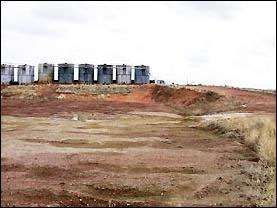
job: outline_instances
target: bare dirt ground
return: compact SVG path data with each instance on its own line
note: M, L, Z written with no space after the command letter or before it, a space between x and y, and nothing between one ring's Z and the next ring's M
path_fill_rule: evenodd
M41 86L12 86L1 89L1 206L256 206L256 201L264 198L263 189L267 179L262 166L255 152L236 139L221 137L200 129L190 128L196 121L186 120L182 113L177 114L176 110L167 105L169 101L185 107L206 103L210 105L217 102L221 99L211 99L201 92L192 91L182 90L172 94L156 86L135 87L118 90L104 89L98 94L94 91L85 93L83 89L71 89L66 92L62 87L43 85ZM274 94L264 109L259 104L256 112L272 114L271 104L276 102ZM177 94L183 95L178 98ZM126 95L122 95L123 90Z
M270 92L272 93L265 93L261 90L260 92L256 92L247 90L241 90L233 88L220 87L204 86L186 86L186 88L199 91L200 92L212 91L224 96L228 103L237 103L242 104L235 109L236 111L245 112L255 112L260 111L264 112L275 113L276 103L276 93Z

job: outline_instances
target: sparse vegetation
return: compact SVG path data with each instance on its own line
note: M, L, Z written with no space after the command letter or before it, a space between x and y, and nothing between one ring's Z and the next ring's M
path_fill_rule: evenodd
M266 171L269 178L269 181L266 186L266 191L267 199L262 202L258 202L259 205L264 206L272 206L276 205L275 177L276 145L276 130L275 123L274 119L264 116L260 116L258 117L229 118L225 119L216 119L205 121L201 123L200 128L208 129L218 134L223 135L229 137L242 139L249 147L256 151L260 159L265 163L267 167Z
M244 139L245 143L255 150L259 154L260 158L266 162L271 165L275 163L276 153L275 149L276 141L276 136L275 138L276 133L275 122L271 119L267 117L247 117L245 118L235 118L227 119L211 120L207 122L203 122L201 126L202 128L206 128L212 130L217 133L224 135L228 137L234 137Z

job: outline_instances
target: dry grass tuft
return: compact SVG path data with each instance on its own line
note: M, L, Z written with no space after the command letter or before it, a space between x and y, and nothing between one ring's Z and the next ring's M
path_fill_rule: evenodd
M275 206L276 204L275 176L276 146L276 131L275 120L265 116L261 116L257 117L245 117L222 119L216 119L205 121L200 124L200 128L208 129L214 131L215 133L223 135L228 137L239 138L244 140L246 144L256 151L260 159L265 162L268 167L267 172L269 179L266 189L267 200L259 202L259 206Z
M256 118L251 126L251 122L249 128L246 128L245 133L245 140L251 144L254 144L259 155L264 161L266 161L272 165L275 163L276 157L276 133L275 122L268 118Z
M235 137L244 139L247 145L248 145L256 151L261 159L272 165L275 163L276 157L276 148L275 150L276 142L276 132L275 121L269 117L262 116L258 117L247 117L233 118L213 120L207 121L202 123L200 127L212 130L219 134L224 135L230 137Z

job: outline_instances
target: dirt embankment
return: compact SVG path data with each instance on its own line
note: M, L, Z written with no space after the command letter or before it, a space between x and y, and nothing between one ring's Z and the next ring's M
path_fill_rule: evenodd
M45 85L13 86L6 87L2 92L3 97L2 102L2 110L3 115L17 115L48 116L57 113L76 111L91 110L108 113L113 112L126 112L134 110L153 111L170 112L175 111L170 105L178 106L180 109L196 103L204 103L213 102L220 97L215 93L211 92L203 93L183 88L184 89L174 89L169 87L153 85L135 86L102 86L86 85L82 86L76 85L51 85L47 84Z
M218 87L206 87L202 86L199 88L195 87L193 88L186 86L178 89L166 86L152 85L145 85L135 88L133 91L126 95L113 95L107 99L111 101L130 102L135 102L151 104L152 103L159 104L167 107L177 113L183 115L200 115L217 113L222 112L266 112L271 113L275 112L276 94L272 94L257 92L252 92L243 90Z
M215 86L186 86L186 88L197 91L202 92L212 91L221 95L225 97L225 102L223 104L237 106L233 109L238 112L255 112L259 111L262 112L275 113L276 99L276 92L272 91L269 92L264 90L249 90L235 88Z
M176 89L168 87L158 86L154 86L151 94L153 99L157 102L162 103L174 104L178 105L187 106L200 102L198 103L206 103L215 101L221 97L223 97L214 92L210 91L202 93L203 92L197 92L197 91L184 88Z
M47 112L52 113L67 112L86 109L91 110L97 110L110 112L119 110L125 112L132 109L137 110L172 112L182 115L198 115L211 114L221 112L268 112L270 113L275 112L276 94L269 94L243 91L235 89L210 87L205 88L201 85L201 89L185 87L177 89L168 86L150 85L144 85L140 86L134 85L114 85L110 86L104 85L55 85L48 84L44 85L10 86L1 89L2 103L2 114L11 115L16 112L17 116L22 112L28 113L39 112L48 116Z
M114 95L108 100L112 100L128 102L156 103L163 104L173 104L181 106L188 106L195 103L200 102L212 102L220 98L220 95L211 91L205 92L197 92L197 91L184 88L176 89L169 87L165 86L153 85L145 85L137 88L127 95Z
M171 109L155 103L153 102L140 102L136 96L137 101L131 102L127 100L113 99L108 99L113 96L118 97L125 96L123 95L118 95L119 92L132 94L131 90L139 86L117 86L109 87L105 85L96 86L92 85L81 86L75 85L56 85L46 84L42 85L11 86L10 86L9 86L1 90L2 99L1 100L1 111L2 115L30 116L37 117L41 116L46 117L57 114L62 114L67 112L90 111L99 112L108 114L121 113L132 111L137 111L141 110L146 111L171 112Z

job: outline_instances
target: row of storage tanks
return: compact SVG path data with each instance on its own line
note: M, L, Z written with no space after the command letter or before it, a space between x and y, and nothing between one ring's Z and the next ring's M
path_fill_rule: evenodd
M26 65L19 65L15 67L12 65L1 64L1 83L8 84L14 81L14 68L17 68L18 68L17 75L18 84L28 84L34 82L34 66ZM58 64L58 83L74 83L74 64L66 64ZM102 84L109 84L113 83L113 65L97 65L97 83ZM38 65L38 82L48 82L46 83L54 82L54 64L43 63ZM121 84L132 84L131 74L132 75L131 65L116 65L116 83ZM78 64L79 72L79 83L94 83L94 70L95 66L91 64ZM134 84L148 84L150 75L149 66L140 65L142 66L135 66L135 75Z

